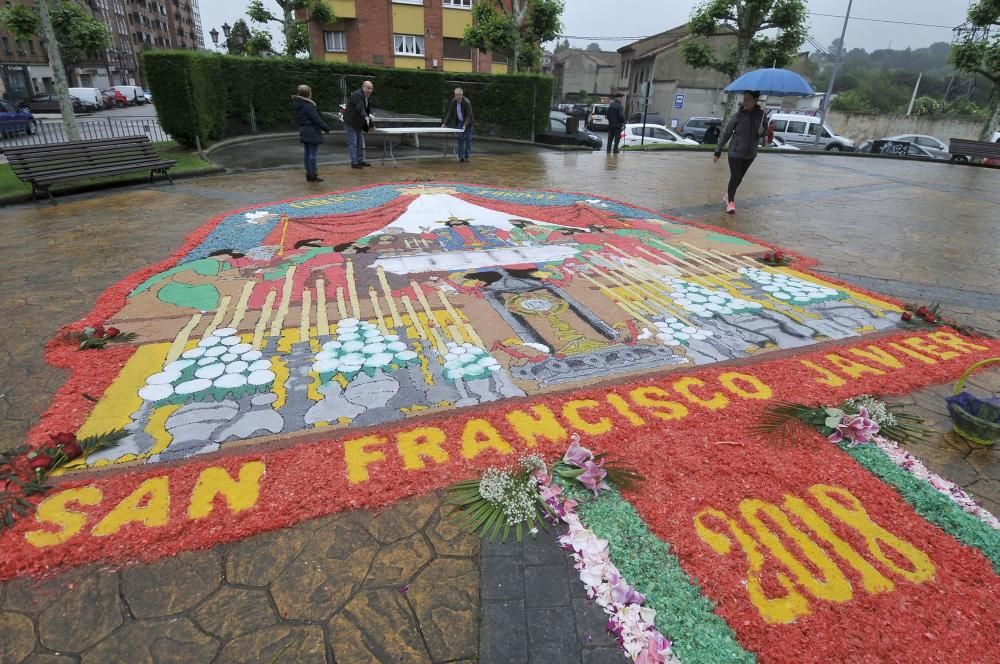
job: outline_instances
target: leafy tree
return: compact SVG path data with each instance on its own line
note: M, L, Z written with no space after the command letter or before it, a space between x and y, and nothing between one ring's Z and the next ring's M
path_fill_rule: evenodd
M958 69L983 76L993 84L989 116L980 134L980 140L988 140L1000 125L1000 0L979 0L969 7L966 25L959 31L957 41L952 45L951 60Z
M877 111L865 96L854 90L850 90L839 94L834 97L830 105L830 109L838 111L853 113L869 113Z
M264 6L263 0L251 0L247 9L247 15L254 23L265 24L275 22L280 25L285 39L285 55L294 57L301 53L309 53L309 35L308 24L312 22L320 24L333 22L336 18L331 9L323 0L273 0L281 10L280 16L273 13ZM258 47L263 46L263 38L255 33L252 38Z
M77 2L70 0L61 0L49 3L49 12L63 63L67 76L71 79L72 70L90 58L100 58L102 52L109 48L110 42L107 27L101 22L93 17L89 10ZM40 21L37 8L18 4L0 12L0 25L20 39L41 39Z
M225 47L230 55L239 55L260 56L273 53L272 38L270 32L263 30L251 30L245 20L239 19L234 24L230 31L230 35L225 43Z
M472 7L473 24L465 29L464 44L485 51L509 54L512 74L522 70L537 70L542 54L541 44L555 39L561 29L561 17L564 10L563 0L510 0L506 5L504 0L481 0Z
M554 53L558 53L562 51L566 50L570 48L570 43L568 39L563 39L563 42L558 42L554 49Z
M932 115L940 113L943 107L941 102L931 97L923 96L915 98L912 113L917 116Z
M586 48L587 51L600 51L601 49L600 45L598 43L594 42L595 43L590 43Z
M781 68L789 64L806 37L806 7L803 0L707 0L694 9L689 24L690 33L682 45L682 54L688 64L697 68L709 68L722 72L734 79L746 72L749 68L775 65ZM708 39L720 34L723 29L720 23L732 24L737 44L723 57L718 57ZM761 34L776 29L777 36ZM730 109L735 110L735 96Z

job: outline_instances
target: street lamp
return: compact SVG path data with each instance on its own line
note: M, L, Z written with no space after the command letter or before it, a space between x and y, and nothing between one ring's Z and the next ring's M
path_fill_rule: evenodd
M214 47L218 47L218 42L219 32L213 27L209 34L213 43Z
M227 40L230 36L231 28L232 27L227 24L229 23L224 23L222 26L223 33Z

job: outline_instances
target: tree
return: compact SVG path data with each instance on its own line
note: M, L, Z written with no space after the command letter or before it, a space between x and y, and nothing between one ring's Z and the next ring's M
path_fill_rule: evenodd
M224 45L230 55L247 56L260 56L273 53L272 38L270 32L263 30L251 30L245 20L239 19L234 24Z
M568 39L563 39L563 41L558 43L554 49L554 53L558 53L562 51L566 50L570 48L570 43Z
M586 48L587 51L601 51L601 47L598 43L594 42L595 43L590 43Z
M333 22L336 18L329 6L322 0L273 0L281 10L280 16L274 14L264 6L263 0L251 0L247 9L247 15L254 23L263 24L274 22L280 24L285 40L285 55L292 57L304 52L308 54L310 49L308 24L312 22L320 24ZM260 47L263 41L255 32L254 37Z
M554 40L561 29L561 17L564 10L563 0L509 0L510 9L505 5L504 0L482 0L472 5L473 24L465 29L464 40L465 45L485 51L503 53L509 56L511 74L523 70L537 70L541 59L542 43Z
M682 45L682 54L688 64L697 68L710 68L721 72L734 79L752 67L772 66L783 67L789 64L806 37L806 7L803 0L708 0L693 10L689 25L689 35ZM736 45L721 59L707 40L720 33L720 23L730 24L736 38ZM777 36L760 34L772 30L778 30ZM730 109L735 110L735 96Z
M990 111L980 135L980 140L988 140L1000 125L1000 0L980 0L970 6L967 15L967 23L957 33L957 41L952 45L951 61L959 70L980 75L992 82L993 88L989 105Z

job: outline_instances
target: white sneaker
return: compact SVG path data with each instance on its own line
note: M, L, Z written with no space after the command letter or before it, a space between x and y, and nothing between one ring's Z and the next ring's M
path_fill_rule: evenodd
M736 209L735 207L735 203L733 202L729 202L727 203L726 212L728 214L735 214Z

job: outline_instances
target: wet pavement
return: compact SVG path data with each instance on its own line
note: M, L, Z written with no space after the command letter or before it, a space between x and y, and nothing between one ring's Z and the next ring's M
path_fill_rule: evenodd
M431 157L362 170L326 164L319 169L326 182L310 186L296 169L273 169L64 197L58 205L25 205L0 208L0 245L7 247L0 279L0 315L6 339L0 350L0 447L14 446L37 420L65 375L42 361L43 346L59 327L87 313L103 290L129 273L163 259L208 218L232 208L387 181L437 180L577 191L600 195L755 236L820 260L818 271L900 298L941 302L944 312L996 334L1000 329L999 171L969 167L828 156L766 154L758 158L741 189L736 216L725 216L720 203L728 172L707 154L633 153L609 157L602 153L524 150L515 155L484 155L478 146L470 165ZM480 550L475 540L449 529L437 495L405 501L377 516L363 511L328 517L250 539L123 570L80 568L40 582L21 580L0 584L1 661L258 662L485 661L496 636L477 625L503 602L539 616L553 614L545 598L529 597L528 579L536 565L560 567L568 580L573 573L558 561L480 564L495 553ZM959 483L996 514L1000 511L1000 451L968 444L951 433L943 399L952 386L942 385L899 399L942 433L932 440L909 448L933 470ZM518 567L524 598L491 596L486 588L497 564ZM238 148L258 156L230 164L282 163L299 147L278 142ZM971 379L973 389L1000 394L1000 371L984 371ZM582 608L575 628L582 634L600 630ZM596 643L575 662L610 654ZM583 594L578 583L568 586L570 605ZM332 141L320 154L337 157Z

